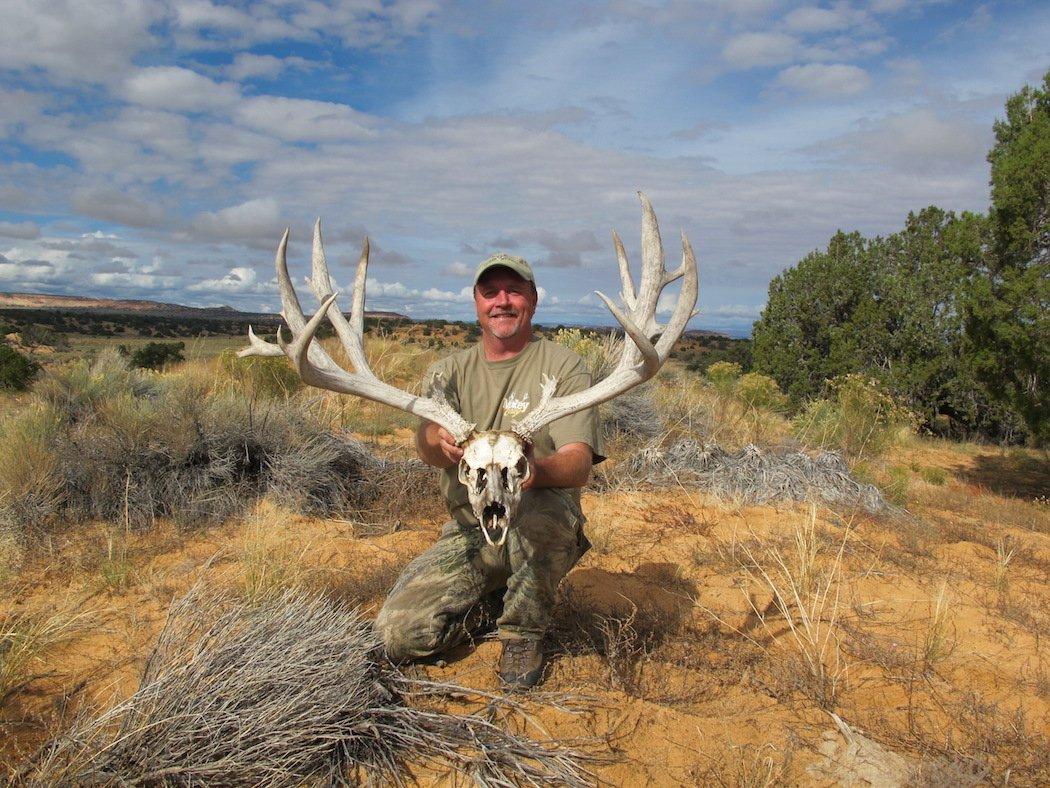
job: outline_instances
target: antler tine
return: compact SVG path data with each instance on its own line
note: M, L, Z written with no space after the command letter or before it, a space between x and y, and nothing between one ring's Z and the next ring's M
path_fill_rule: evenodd
M682 276L683 282L671 317L668 321L660 338L656 344L656 350L661 359L665 359L669 354L674 344L681 335L687 323L698 311L694 309L698 296L699 284L698 269L694 253L690 243L683 230L681 234L682 254L682 263L675 276L666 283Z
M364 275L367 271L368 257L368 242L366 238L355 278L350 321L346 319L341 310L330 311L328 316L356 373L374 378L363 349ZM312 252L312 275L310 281L311 287L318 299L322 301L333 293L331 277L328 268L321 235L321 221L319 217L315 223Z
M634 309L636 305L636 295L633 281L626 253L621 240L617 232L613 229L612 234L618 262L621 281L621 296L628 309Z
M687 238L682 234L682 265L672 273L666 272L662 245L655 213L647 197L639 192L642 209L642 269L639 290L634 293L625 253L617 235L613 236L620 268L626 312L601 293L597 293L623 328L628 338L616 367L606 378L582 392L561 397L553 397L556 381L545 381L538 406L512 425L513 430L526 439L541 427L557 419L612 399L653 376L667 359L674 344L681 335L688 321L693 316L698 293L698 277L695 257ZM665 286L683 277L683 283L670 319L663 329L655 318L659 297ZM654 345L652 337L659 333L660 337ZM633 304L627 297L633 295Z

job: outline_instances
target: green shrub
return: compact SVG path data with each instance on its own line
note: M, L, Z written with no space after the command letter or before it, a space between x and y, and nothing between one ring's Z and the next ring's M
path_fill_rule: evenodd
M39 364L27 357L23 354L5 344L0 344L0 389L19 391L25 389L39 370Z
M180 341L171 343L151 342L131 353L130 358L130 366L134 368L141 368L155 370L160 370L170 364L180 362L184 360L183 350L185 349L185 343Z
M219 364L220 369L226 378L241 387L251 396L260 397L281 397L286 398L297 391L302 385L301 380L293 367L286 358L252 356L246 357L238 357L233 349L227 349L220 355Z
M830 397L810 401L794 420L793 431L800 441L815 448L841 450L854 462L866 458L879 456L897 440L902 431L913 424L914 420L910 413L878 382L860 375L846 375L830 381L827 386Z
M765 410L775 412L781 412L786 409L788 402L787 396L781 392L779 386L773 378L759 373L748 373L736 380L735 393L736 397L747 407L754 410ZM732 363L727 366L738 366Z
M719 361L709 364L704 374L710 382L715 385L732 383L740 378L742 371L741 365L735 362L723 361Z
M946 484L948 476L947 472L943 468L926 466L919 469L919 473L922 479L927 483L936 486L942 486Z

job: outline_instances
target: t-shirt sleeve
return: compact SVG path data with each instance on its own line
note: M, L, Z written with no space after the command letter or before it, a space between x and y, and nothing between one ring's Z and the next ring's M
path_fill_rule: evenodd
M561 418L551 423L547 428L556 450L567 444L579 442L585 443L591 447L595 465L605 459L598 408L593 407ZM582 359L578 359L559 376L555 396L562 396L574 394L589 388L591 384L591 376Z

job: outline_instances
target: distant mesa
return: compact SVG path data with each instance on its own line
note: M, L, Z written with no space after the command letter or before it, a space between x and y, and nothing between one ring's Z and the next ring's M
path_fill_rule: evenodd
M209 307L197 307L146 300L130 300L47 294L0 292L0 309L26 309L76 311L97 314L137 314L177 318L200 318L245 320L260 318L273 320L276 314L259 312L245 312L228 305ZM390 311L366 311L366 317L408 320L406 316Z

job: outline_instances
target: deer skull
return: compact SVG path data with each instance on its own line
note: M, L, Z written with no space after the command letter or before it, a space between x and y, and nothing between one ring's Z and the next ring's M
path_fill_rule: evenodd
M459 480L467 488L469 500L480 525L484 537L491 546L502 546L506 540L509 527L521 499L522 485L531 475L531 468L525 453L525 442L513 432L499 431L486 431L473 435L464 446L464 453L458 467ZM499 535L494 542L493 533Z

